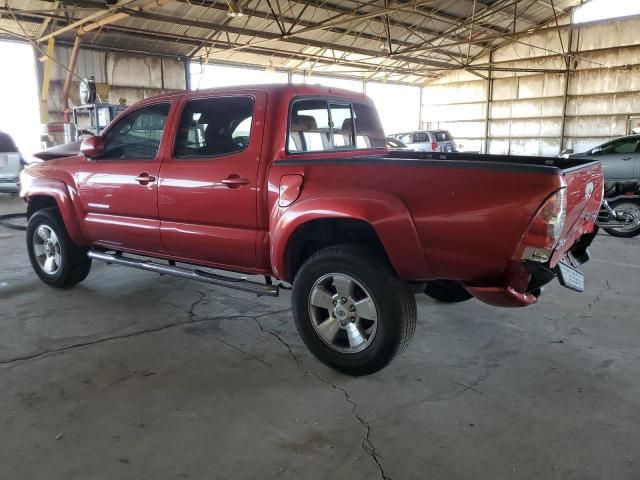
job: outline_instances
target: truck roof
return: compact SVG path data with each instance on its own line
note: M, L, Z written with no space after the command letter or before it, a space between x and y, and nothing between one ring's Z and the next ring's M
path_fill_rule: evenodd
M361 93L345 89L325 86L318 84L254 84L256 85L229 86L187 91L182 90L158 95L145 99L145 100L165 98L172 98L179 95L200 95L207 92L216 93L221 92L238 93L254 91L262 91L268 94L278 96L282 95L291 97L299 95L318 96L343 96L368 102L372 102L367 96Z

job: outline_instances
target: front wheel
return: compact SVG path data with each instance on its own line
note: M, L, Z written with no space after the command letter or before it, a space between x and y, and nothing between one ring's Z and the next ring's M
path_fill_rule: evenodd
M35 213L29 220L26 234L27 248L31 264L35 272L44 283L54 287L69 287L85 279L91 269L91 260L86 254L86 250L74 244L68 235L61 217L56 209L44 209Z
M314 356L328 366L344 373L357 376L371 374L383 368L397 355L405 349L414 333L417 318L415 298L406 285L395 273L387 261L374 253L356 245L338 245L325 248L313 254L302 266L295 277L292 295L293 311L297 329L303 341Z
M615 202L610 202L611 208L618 214L622 214L625 218L625 223L619 227L607 228L604 229L606 232L615 237L630 238L637 236L640 232L640 202L632 200L620 200Z

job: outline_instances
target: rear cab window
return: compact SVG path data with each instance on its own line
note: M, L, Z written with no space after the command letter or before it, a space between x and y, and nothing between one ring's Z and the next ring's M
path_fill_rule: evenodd
M316 152L341 151L348 151L366 149L384 148L386 144L385 136L375 109L368 104L340 99L300 99L293 102L290 112L287 145L287 152L293 154Z

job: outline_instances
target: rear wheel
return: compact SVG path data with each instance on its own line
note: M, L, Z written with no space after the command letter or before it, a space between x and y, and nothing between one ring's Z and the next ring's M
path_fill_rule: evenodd
M36 212L29 220L26 237L28 254L33 268L35 272L43 282L54 287L68 287L80 282L86 278L91 268L91 259L86 256L87 250L79 247L72 242L67 233L62 220L57 210L53 208L48 208Z
M355 245L338 245L325 248L315 253L302 265L295 278L292 295L293 311L298 331L305 344L316 358L328 366L349 375L366 375L378 371L384 367L407 346L415 330L417 315L415 297L398 277L387 262L374 253Z
M436 280L427 282L424 293L434 299L444 303L456 303L465 301L474 297L458 282L447 280Z
M621 200L614 202L610 202L611 208L618 214L622 214L625 219L625 224L619 227L609 228L605 228L605 231L611 235L617 237L629 238L637 236L640 232L640 202L632 200Z

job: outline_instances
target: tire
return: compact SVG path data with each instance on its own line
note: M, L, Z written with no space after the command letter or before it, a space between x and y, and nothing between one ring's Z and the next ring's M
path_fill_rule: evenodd
M609 203L612 209L617 212L623 211L633 216L635 221L630 226L611 228L603 228L606 232L615 237L626 238L631 238L640 234L640 201L628 200L620 200Z
M447 303L457 303L469 300L473 297L460 283L448 280L436 280L427 282L424 292L426 295L440 302Z
M319 361L336 370L349 375L360 376L374 373L382 369L407 347L415 331L417 315L415 298L406 285L395 273L387 261L374 253L357 245L344 244L324 248L310 256L297 272L293 285L292 300L293 312L297 329L306 346Z
M48 208L37 211L29 220L26 233L27 249L32 267L40 279L45 283L53 287L60 288L70 287L84 280L90 272L91 260L87 255L87 249L76 246L69 237L59 213L56 208Z

